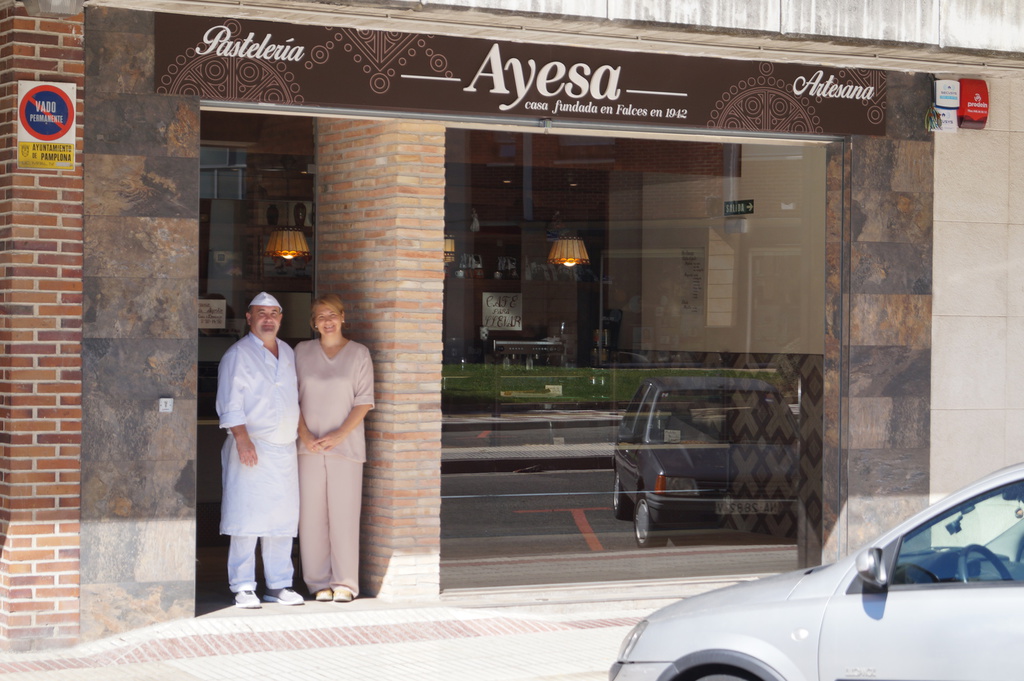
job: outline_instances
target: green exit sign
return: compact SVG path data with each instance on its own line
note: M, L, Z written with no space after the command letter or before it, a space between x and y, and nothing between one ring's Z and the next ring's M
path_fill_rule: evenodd
M727 201L724 202L724 215L727 216L746 215L754 213L754 199L749 200Z

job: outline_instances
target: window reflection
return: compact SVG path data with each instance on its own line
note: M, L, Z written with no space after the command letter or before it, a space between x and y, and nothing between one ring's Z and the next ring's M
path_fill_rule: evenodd
M764 572L798 567L798 544L820 514L821 384L824 306L825 156L822 147L711 143L450 130L447 139L445 234L454 250L445 272L442 503L442 587L446 588ZM624 461L672 448L676 460L690 459L691 471L627 472ZM554 243L567 237L582 240L590 262L569 268L548 261ZM697 513L681 518L660 517L657 504L672 496L700 500Z

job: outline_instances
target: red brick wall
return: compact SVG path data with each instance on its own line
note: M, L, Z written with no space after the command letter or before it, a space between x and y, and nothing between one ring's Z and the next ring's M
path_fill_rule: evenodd
M0 417L0 543L0 646L13 649L59 645L74 641L79 631L79 549L81 386L82 210L81 132L84 64L81 17L65 20L26 17L21 5L0 10L0 107L6 113L0 121L2 165L0 175ZM17 82L21 80L78 83L78 164L75 171L17 170Z
M346 303L347 336L368 345L374 360L377 402L367 421L368 459L365 471L362 535L362 590L379 597L399 599L436 595L439 591L440 503L440 392L442 348L443 242L444 220L444 128L440 124L416 122L318 120L317 179L317 294L337 292Z

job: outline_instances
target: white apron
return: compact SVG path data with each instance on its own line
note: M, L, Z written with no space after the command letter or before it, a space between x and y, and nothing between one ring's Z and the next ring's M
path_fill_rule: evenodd
M223 489L220 534L236 536L297 536L299 512L299 497L296 443L275 444L259 439L252 440L257 452L258 462L256 466L245 466L240 462L234 437L229 436L222 447Z

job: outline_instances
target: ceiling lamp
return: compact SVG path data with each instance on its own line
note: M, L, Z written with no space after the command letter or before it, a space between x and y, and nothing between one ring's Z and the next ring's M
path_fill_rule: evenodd
M579 237L559 235L553 243L548 258L549 264L563 265L567 267L572 267L576 265L585 265L591 263L583 240Z
M311 253L309 245L302 231L294 227L287 227L273 230L264 253L268 257L279 257L288 260L298 257L309 257Z

